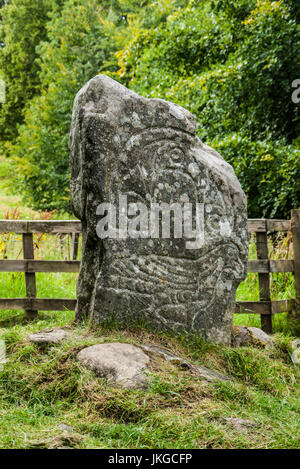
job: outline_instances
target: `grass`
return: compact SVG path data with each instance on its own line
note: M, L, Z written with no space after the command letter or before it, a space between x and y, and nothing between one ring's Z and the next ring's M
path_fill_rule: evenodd
M276 315L272 323L276 332L271 348L263 350L249 347L236 349L208 344L194 337L175 337L165 334L154 334L140 327L129 327L125 330L106 327L91 329L87 324L72 326L74 313L68 310L61 312L41 312L34 322L25 321L23 311L0 311L0 337L5 340L8 361L0 375L0 448L49 448L65 446L79 448L299 448L299 369L292 364L290 357L291 334L297 331L286 314ZM165 346L187 360L227 373L233 380L229 382L205 383L191 372L159 359L151 362L150 371L151 387L146 391L123 390L109 387L105 381L79 365L75 356L81 348L92 344L113 341L129 342L138 345L145 342ZM31 218L46 218L50 215L33 211L24 206L19 198L9 193L9 163L0 158L0 217ZM76 274L48 274L36 273L38 297L75 297ZM69 257L69 237L35 236L35 257L41 259L63 259ZM41 348L29 342L27 335L41 329L66 326L74 333L62 345ZM16 297L25 295L23 273L1 273L0 297ZM279 274L272 277L272 295L274 299L290 298L294 296L293 278L290 274ZM22 255L20 236L4 234L0 239L0 258L18 258ZM258 283L256 274L249 274L237 291L237 300L258 300ZM290 245L286 238L280 237L269 241L273 256L290 256ZM253 420L255 426L240 431L226 421L227 416ZM260 326L260 318L255 315L235 315L234 323ZM75 428L73 432L63 433L59 424L68 424ZM250 258L255 258L255 246L253 241L250 245ZM65 214L50 214L58 218L67 218Z
M27 337L29 333L51 326L70 324L72 314L68 312L62 314L54 313L41 315L37 322L19 323L2 330L2 336L6 341L9 361L0 375L0 448L20 448L53 447L62 445L62 438L67 439L67 445L77 448L292 448L299 447L299 388L297 384L299 369L292 365L288 352L288 343L283 336L277 335L272 346L266 350L250 348L233 349L207 344L198 339L185 337L177 338L164 334L155 335L141 328L130 328L126 330L103 328L91 329L86 325L70 327L74 334L63 345L41 348L30 343ZM197 378L192 372L158 359L152 362L149 370L151 385L147 391L110 388L104 379L98 378L76 361L76 355L84 346L113 341L127 342L138 345L146 342L166 346L175 353L190 361L225 372L233 378L232 382L207 384ZM256 426L240 431L225 421L226 417L237 417L252 420ZM62 423L70 425L76 430L64 436L58 426Z

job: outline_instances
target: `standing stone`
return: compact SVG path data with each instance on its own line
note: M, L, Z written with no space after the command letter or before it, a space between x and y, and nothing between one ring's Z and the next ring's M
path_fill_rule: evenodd
M200 335L209 341L229 344L237 287L246 275L248 241L246 199L232 168L217 152L202 143L196 135L196 120L189 112L177 105L160 99L145 99L104 75L97 75L80 90L75 99L70 136L71 196L74 213L83 223L83 254L77 288L76 318L81 319L89 315L92 322L99 323L112 318L125 324L130 320L142 319L153 327L181 332L186 331ZM169 238L155 237L146 232L150 225L149 220L137 215L142 213L141 204L150 210L153 204L178 204L182 207L189 202L192 206L192 212L186 216L187 223L193 219L193 227L198 226L198 234L192 238L185 230L182 237L172 227L179 213L171 210L171 233ZM115 204L117 214L111 213L111 221L116 216L119 239L111 237L117 232L112 229L106 239L98 236L101 223L108 213L98 211L101 203ZM126 198L129 209L129 226L141 231L134 237L125 237L124 224L124 211L117 209L121 204L120 196ZM141 209L134 217L134 206ZM195 217L196 203L201 208Z

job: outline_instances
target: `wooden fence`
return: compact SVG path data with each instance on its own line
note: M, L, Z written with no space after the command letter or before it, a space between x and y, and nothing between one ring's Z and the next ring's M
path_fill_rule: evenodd
M261 314L261 328L267 332L272 332L272 315L283 312L299 311L300 299L300 210L293 210L291 220L280 220L252 219L248 220L248 231L256 235L257 260L249 260L247 272L258 273L260 301L242 302L237 302L235 313L252 314ZM33 233L71 234L75 241L72 255L73 259L77 257L78 237L81 231L81 223L77 221L34 221L12 220L0 220L0 232L10 232L22 234L24 260L0 260L0 272L25 272L26 298L0 298L0 310L7 310L24 309L28 318L36 317L38 310L74 310L76 305L76 299L37 298L35 272L79 272L80 261L76 260L35 260L34 255ZM275 231L292 232L294 260L269 260L267 233ZM271 301L270 275L274 272L293 272L295 280L296 299Z

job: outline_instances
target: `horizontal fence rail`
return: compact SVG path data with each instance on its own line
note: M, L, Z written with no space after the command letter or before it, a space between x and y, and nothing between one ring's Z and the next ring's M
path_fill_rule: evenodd
M23 249L23 260L10 260L6 259L0 260L0 272L25 272L26 298L0 298L0 310L15 310L24 309L28 318L36 317L38 310L59 311L67 309L74 310L76 306L76 299L62 298L57 299L49 298L37 298L35 272L55 272L78 273L80 266L80 261L76 260L78 253L78 241L81 230L81 221L73 220L0 220L0 233L14 233L22 235ZM272 332L272 315L284 312L299 311L300 297L300 210L293 210L291 220L248 219L248 233L255 233L256 237L257 260L248 260L248 273L258 273L260 301L245 301L236 303L235 313L242 314L260 314L262 327L266 332ZM68 234L72 236L72 260L34 260L34 250L33 233ZM291 231L293 244L294 260L269 260L267 232L281 231L286 232ZM270 273L292 272L295 278L296 298L288 300L271 300Z
M8 260L0 260L0 272L62 272L66 272L70 273L79 271L80 261L54 260Z
M19 234L26 233L81 233L81 222L76 220L31 220L27 221L19 220L0 220L0 232L11 232ZM290 231L291 227L291 221L288 220L248 219L248 230L250 233L255 232L282 231Z
M75 273L79 271L80 265L80 261L54 260L0 260L0 272L64 272ZM250 260L248 263L248 273L269 273L290 272L294 272L294 260Z
M76 233L81 233L81 222L76 220L30 220L26 221L20 220L0 220L0 233L7 232L11 232L19 234L28 233L51 233L55 234Z

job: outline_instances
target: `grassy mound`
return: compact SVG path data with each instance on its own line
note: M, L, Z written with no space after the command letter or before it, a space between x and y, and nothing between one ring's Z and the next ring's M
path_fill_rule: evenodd
M299 370L291 362L289 354L289 337L277 334L271 347L265 350L251 347L236 349L208 344L196 338L181 337L177 338L164 334L155 334L138 327L125 330L110 327L91 329L87 325L71 326L72 313L41 314L36 322L27 323L18 316L8 323L0 322L0 334L6 343L8 361L0 375L0 448L73 447L78 448L299 448L300 421L299 416ZM210 383L202 381L190 370L185 370L158 357L151 361L149 372L152 384L147 391L116 389L108 386L105 380L97 377L78 363L75 357L80 349L93 344L113 341L128 342L136 345L150 343L166 347L175 354L196 364L203 365L229 375L233 381ZM59 345L40 347L27 341L28 334L48 327L69 325L72 333L66 341ZM226 419L234 417L253 421L253 426L239 428ZM72 426L73 431L62 430L61 424Z

